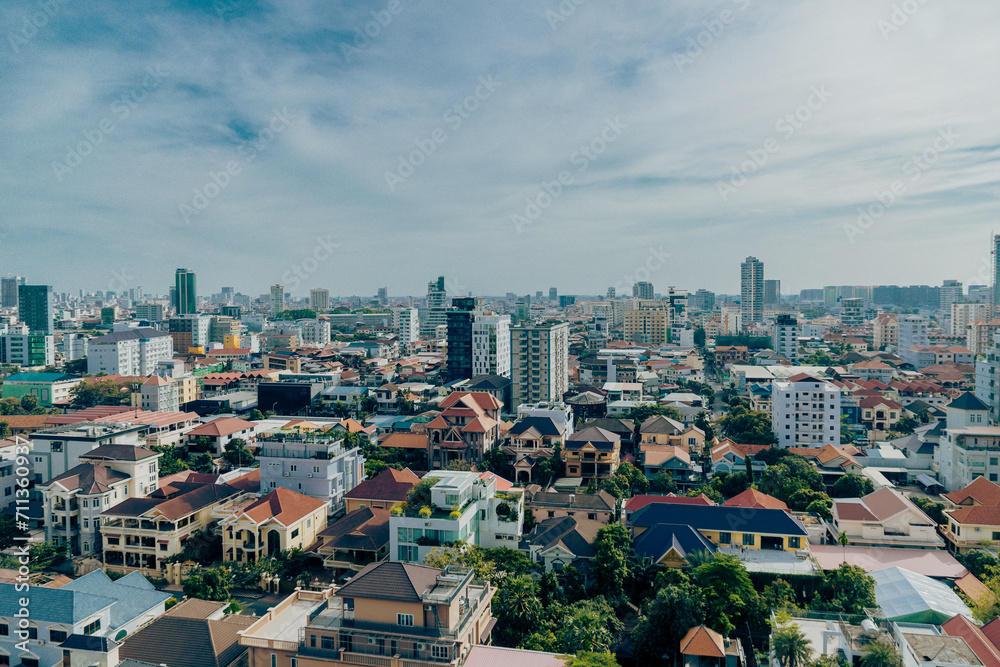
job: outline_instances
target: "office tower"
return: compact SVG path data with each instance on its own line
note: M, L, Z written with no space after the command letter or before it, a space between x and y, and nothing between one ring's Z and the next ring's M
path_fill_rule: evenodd
M644 282L636 282L633 286L633 298L644 299L654 299L654 292L652 283L643 281Z
M560 308L564 308L575 304L575 296L571 295L559 295L558 298Z
M606 299L610 300L614 299L616 296L616 288L614 287L608 287L606 295Z
M192 314L170 318L168 323L169 333L173 340L173 350L181 354L186 354L191 347L199 347L207 345L210 333L211 317L207 315Z
M310 291L310 309L319 312L324 312L329 309L330 300L329 297L329 290L321 288L315 288Z
M844 327L859 327L864 325L863 308L863 300L860 298L843 298L841 301L841 310L840 319Z
M482 300L474 297L455 297L452 301L452 307L446 312L448 353L447 358L447 382L451 382L464 379L470 379L473 375L473 323L477 315L482 315Z
M24 285L24 279L20 277L7 277L0 279L0 307L9 308L13 308L18 306L18 293L20 285Z
M283 285L278 284L270 286L270 306L272 315L276 316L286 310L284 289Z
M940 300L940 309L946 316L950 315L953 304L962 302L963 286L961 282L956 280L945 280L939 292Z
M425 318L421 323L421 336L435 337L438 326L447 324L447 292L445 288L445 280L442 275L435 281L428 282L427 299L427 306Z
M746 326L753 322L761 322L763 318L764 272L764 263L752 256L748 256L741 266L741 309L743 325Z
M548 298L550 302L554 302L558 300L558 292L556 287L549 287L549 294Z
M380 287L377 291L377 299L380 305L386 305L388 301L387 291L387 287Z
M515 302L514 313L514 320L518 323L524 323L529 321L531 317L531 299L530 295L526 295L520 298Z
M569 326L567 322L548 321L511 327L512 410L524 403L536 403L542 401L561 401L564 393L568 390L568 348Z
M690 309L695 312L710 312L714 310L716 297L715 293L704 289L698 289L690 300Z
M234 304L235 291L234 287L229 286L225 286L221 288L220 300L224 304Z
M507 378L511 378L511 354L510 345L511 341L510 330L511 320L509 315L492 314L478 315L474 320L472 326L472 370L473 376L490 374L502 376Z
M184 268L178 268L175 273L174 298L173 305L177 315L192 314L197 312L196 299L196 277L195 273Z
M1000 235L994 235L993 240L993 247L992 251L993 261L992 305L994 316L1000 312Z
M30 334L41 334L50 335L54 333L53 294L52 287L47 285L20 285L18 289L18 319L27 326Z
M780 305L780 280L764 280L764 305L767 307L774 308Z
M803 373L793 376L787 380L776 380L772 382L772 427L780 448L801 447L819 448L829 445L837 446L840 442L841 395L839 388L830 381L813 377Z
M801 329L795 317L788 315L778 315L774 326L773 339L773 348L777 354L782 355L794 364L798 362L799 356L799 338L801 333Z

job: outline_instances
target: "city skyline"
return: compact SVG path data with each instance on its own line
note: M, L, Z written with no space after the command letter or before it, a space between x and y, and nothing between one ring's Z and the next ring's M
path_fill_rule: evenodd
M990 29L1000 15L994 3L922 4L905 14L892 1L824 3L805 7L741 0L722 2L634 3L626 13L589 2L451 8L375 2L344 8L305 3L151 3L140 8L117 2L58 5L39 27L32 23L38 3L14 0L1 7L0 82L9 93L0 104L6 165L0 168L0 197L8 214L0 229L0 269L66 291L86 281L95 289L167 290L175 266L191 266L208 292L230 284L256 295L279 283L297 297L320 285L335 292L417 294L426 276L448 274L456 293L530 292L556 285L568 292L602 294L608 286L639 281L731 292L738 283L734 267L749 253L761 258L788 293L858 275L870 284L990 283L989 246L997 219L998 182L990 168L1000 147L1000 130L993 121L998 92L981 82L996 80L1000 47ZM441 253L441 243L487 248L492 272L484 276L482 253ZM380 266L406 268L373 278L370 252L379 241ZM932 262L900 262L895 257L931 255Z

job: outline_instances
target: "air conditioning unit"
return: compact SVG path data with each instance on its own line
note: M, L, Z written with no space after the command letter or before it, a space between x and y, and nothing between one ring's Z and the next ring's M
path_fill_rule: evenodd
M376 639L373 637L368 636L370 637L367 638L368 644L374 644L376 643Z
M308 472L307 477L311 478L313 477L313 473L309 473Z
M284 472L283 475L285 477L289 477L290 473L288 472Z
M427 649L427 645L423 643L417 643L416 646L416 650L422 651Z

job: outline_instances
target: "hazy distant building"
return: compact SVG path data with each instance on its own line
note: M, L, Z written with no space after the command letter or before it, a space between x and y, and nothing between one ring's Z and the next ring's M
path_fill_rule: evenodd
M19 286L24 284L24 279L20 277L7 277L0 279L0 307L11 308L18 306L18 294Z
M310 309L314 310L318 312L323 312L329 309L330 300L329 295L329 290L321 288L315 288L310 290Z
M29 328L29 333L50 335L54 333L54 300L52 287L48 285L20 285L18 289L18 319Z
M473 377L481 375L494 375L506 378L511 378L511 336L510 327L511 323L509 315L489 314L476 316L472 324L472 363Z
M780 303L780 280L764 280L764 305L767 307L777 307Z
M636 282L633 286L633 298L644 299L654 299L654 289L652 283L643 281L641 282Z
M961 282L956 280L945 280L939 292L940 300L940 310L946 315L950 315L952 305L962 301L963 293L963 286Z
M380 287L377 291L377 299L380 305L386 305L388 302L387 287Z
M469 379L474 376L473 367L473 323L477 315L482 314L482 300L474 297L455 297L452 301L452 307L446 312L448 353L447 358L447 382L451 382L464 379Z
M741 266L741 308L743 325L747 325L753 322L761 322L763 318L764 288L764 264L754 256L748 256Z
M845 298L841 300L841 322L844 327L859 327L864 325L863 308L863 300L860 298Z
M276 316L286 310L284 288L282 284L277 284L270 287L270 306L272 315Z
M558 292L556 287L550 287L549 290L549 298L548 296L550 302L556 302L558 299Z
M175 282L173 296L173 306L177 314L181 315L188 314L192 314L197 312L196 299L196 277L195 273L184 268L177 268L175 274Z
M447 325L447 294L444 277L440 276L437 280L428 283L427 296L427 306L424 318L421 322L420 329L421 335L427 337L435 337L438 326Z
M715 293L704 289L699 289L690 297L690 310L694 312L710 312L714 310L716 297Z

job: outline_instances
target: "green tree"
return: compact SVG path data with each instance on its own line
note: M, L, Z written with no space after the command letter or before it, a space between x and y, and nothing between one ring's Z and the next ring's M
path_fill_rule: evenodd
M704 432L706 441L712 441L715 435L714 427L712 426L710 413L704 410L703 410L695 417L694 426Z
M805 636L798 624L790 623L777 628L772 635L772 646L775 656L780 667L807 667L812 655L811 643Z
M839 568L825 573L823 582L819 587L812 604L812 608L823 611L830 611L854 614L863 613L864 609L877 607L874 591L874 580L860 567L843 563Z
M86 356L82 358L69 361L64 364L63 372L67 374L82 375L86 373L88 364Z
M226 443L223 457L234 467L250 466L252 467L256 460L252 452L246 446L246 441L241 438L232 438Z
M497 620L497 625L493 635L494 641L498 646L517 647L525 639L531 635L542 619L542 608L538 598L538 586L529 576L508 578L498 589L492 603L493 613Z
M631 539L625 527L615 522L598 530L594 545L595 555L592 561L592 570L595 580L595 589L616 602L623 597L629 574L628 565L633 552Z
M574 656L565 658L565 667L620 667L620 664L617 660L614 655L609 652L589 652L585 651L579 653Z
M880 638L871 642L866 646L867 652L862 656L860 661L861 667L902 667L902 657L896 646L884 638Z
M706 343L706 330L702 327L697 327L694 332L694 342L696 347L700 348L704 348Z
M865 477L852 473L848 473L837 480L832 489L833 497L838 498L859 498L873 492L874 486L871 480Z
M505 479L513 481L513 468L510 455L503 448L497 447L487 451L484 455L480 466L483 470L491 472Z
M730 474L720 473L715 476L712 481L712 487L719 491L724 498L729 499L749 489L751 484L751 481L746 472L741 471Z
M789 508L794 511L807 511L806 508L811 504L817 501L826 502L830 502L829 496L824 492L820 491L816 491L810 488L801 488L796 491L785 501Z
M957 559L978 579L984 582L994 577L1000 576L1000 560L989 552L981 549L972 549L966 553L957 555Z
M5 420L0 421L0 439L10 438L11 432L9 421Z
M230 599L230 574L226 568L221 565L196 571L189 574L183 583L183 591L188 597L211 601L226 601Z
M685 495L688 497L696 497L703 494L717 504L722 504L725 500L721 493L716 489L709 485L705 485L689 489Z
M677 486L671 474L663 472L659 472L650 480L649 484L648 491L652 493L664 494L676 492Z
M21 408L28 412L30 412L39 406L38 397L32 394L26 394L21 396L19 400L20 402Z
M76 409L82 409L102 405L113 406L128 405L131 399L130 391L125 390L111 379L99 379L94 381L85 380L70 388L71 406Z
M746 569L736 557L728 554L717 553L712 560L695 568L692 578L705 593L706 625L727 637L735 628L737 623L746 620L745 608L757 595Z
M742 405L737 405L719 420L723 434L737 442L748 444L760 444L769 445L778 443L772 429L771 418L769 414L759 411L752 411Z
M282 320L314 319L315 319L317 314L315 310L302 308L304 309L295 309L285 310L279 313L275 317L275 319Z
M920 424L918 420L911 417L901 417L893 426L893 430L898 433L904 435L912 434L914 431Z
M945 505L942 503L935 502L929 498L923 497L911 497L910 500L920 508L927 516L940 525L946 524L948 520L945 514Z
M621 630L623 625L616 615L615 611L603 596L599 595L592 599L579 601L567 608L568 613L562 619L560 623L561 630L557 635L561 642L561 652L569 653L594 652L606 652L613 648L615 637Z
M259 409L255 408L248 413L247 419L251 421L261 421L265 419L264 415Z
M14 546L21 541L16 538L25 538L29 535L28 531L20 528L13 516L5 515L0 515L0 551L8 549Z
M691 627L702 624L705 619L705 599L701 591L693 585L683 583L676 585L667 585L659 590L640 619L632 633L633 650L638 664L654 664L659 662L664 654L675 656L679 651L680 641Z

